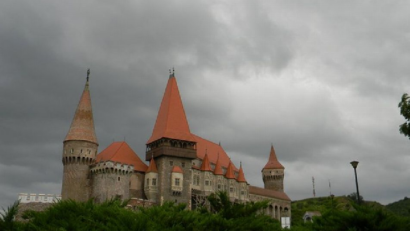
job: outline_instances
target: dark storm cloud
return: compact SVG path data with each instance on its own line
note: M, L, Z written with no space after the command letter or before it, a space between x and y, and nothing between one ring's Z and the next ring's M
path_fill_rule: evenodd
M405 1L381 2L279 1L237 1L233 4L229 2L187 1L148 2L140 1L73 1L66 3L51 1L6 1L0 2L0 143L2 150L0 165L0 205L5 206L15 200L19 192L60 193L62 172L61 155L62 142L70 124L84 85L87 68L91 68L90 86L97 135L101 151L114 140L126 140L142 158L145 150L145 143L151 134L167 79L168 69L175 67L179 87L192 132L215 142L221 142L237 166L243 160L247 180L252 184L261 186L260 170L266 162L271 142L286 168L285 188L293 199L309 197L311 192L310 175L317 176L322 195L326 195L326 175L335 182L335 195L351 193L350 180L346 175L351 173L350 161L359 158L364 190L371 199L387 202L404 197L409 191L399 183L388 181L395 176L398 182L407 182L406 174L397 175L397 169L406 170L408 141L397 132L398 124L402 122L397 109L397 101L410 83L408 79L409 17L406 13L409 6ZM378 182L385 180L384 190L378 190ZM397 192L390 192L385 188L395 188ZM375 167L380 172L371 175Z

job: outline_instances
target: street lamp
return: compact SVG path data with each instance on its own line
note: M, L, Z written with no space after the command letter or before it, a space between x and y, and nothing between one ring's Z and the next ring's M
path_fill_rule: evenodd
M349 163L353 166L354 170L356 183L357 195L358 204L360 204L360 197L358 184L357 175L356 169L359 163L358 161L353 161Z

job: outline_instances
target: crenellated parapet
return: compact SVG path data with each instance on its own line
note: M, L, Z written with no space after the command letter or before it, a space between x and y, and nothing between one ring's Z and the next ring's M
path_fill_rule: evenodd
M134 166L132 165L124 164L119 162L107 161L97 162L91 169L91 172L94 174L115 173L113 174L127 175L133 173L134 169Z
M46 194L24 193L20 193L18 197L18 199L20 202L21 203L34 203L32 202L41 203L54 203L60 200L61 200L61 195L51 194Z

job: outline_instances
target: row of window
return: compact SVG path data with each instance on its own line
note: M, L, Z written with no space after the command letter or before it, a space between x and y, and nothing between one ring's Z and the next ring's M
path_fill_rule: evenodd
M156 178L152 178L152 182L151 180L152 184L151 185L154 186L156 186L157 181L156 183L157 178L156 180ZM148 178L147 177L146 182L147 186L149 186L150 184L150 179Z

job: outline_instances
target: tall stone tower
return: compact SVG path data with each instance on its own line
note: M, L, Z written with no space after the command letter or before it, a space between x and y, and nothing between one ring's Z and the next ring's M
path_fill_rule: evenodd
M69 130L63 142L63 157L62 159L64 167L62 189L62 199L72 199L78 201L85 201L89 199L91 195L91 187L90 166L95 160L97 153L98 144L95 132L89 87L89 77L90 71L88 68L86 83Z
M284 179L284 169L283 165L281 165L276 156L276 154L273 146L272 144L268 162L262 170L263 181L264 183L264 188L282 192L284 191L283 181Z
M192 173L191 168L192 164L192 160L196 158L196 141L194 135L190 133L189 125L187 120L174 73L172 73L169 78L157 117L155 125L152 134L147 143L146 161L150 161L154 157L157 164L158 176L157 197L155 201L161 204L165 201L172 201L178 203L186 203L190 208L191 196L191 190L190 185L192 177Z

